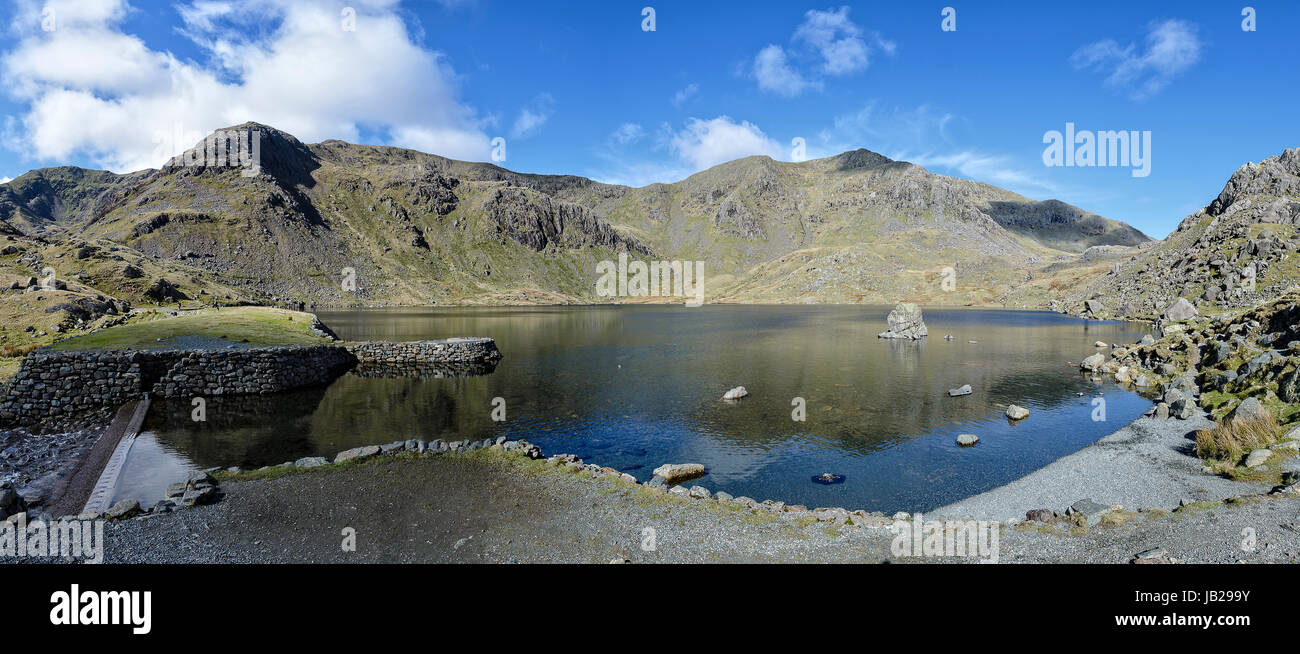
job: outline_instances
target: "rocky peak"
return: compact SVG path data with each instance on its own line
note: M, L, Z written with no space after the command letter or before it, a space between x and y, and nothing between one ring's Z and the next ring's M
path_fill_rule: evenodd
M283 185L310 187L315 184L311 174L321 163L308 147L288 133L256 122L247 122L242 124L216 130L189 149L168 161L162 168L163 173L190 171L194 174L222 173L236 171L242 176L252 177L262 174L269 175Z

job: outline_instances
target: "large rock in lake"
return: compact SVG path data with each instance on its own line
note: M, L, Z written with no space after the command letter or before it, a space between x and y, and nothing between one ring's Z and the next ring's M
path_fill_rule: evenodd
M922 319L921 309L914 303L900 303L886 316L889 327L888 331L878 334L878 338L903 339L918 339L928 335L928 329Z

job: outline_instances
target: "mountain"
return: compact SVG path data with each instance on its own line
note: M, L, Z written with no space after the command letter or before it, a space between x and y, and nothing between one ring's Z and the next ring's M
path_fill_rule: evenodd
M1300 148L1292 148L1258 163L1248 163L1234 172L1218 196L1202 209L1186 217L1169 237L1120 260L1113 270L1071 294L1066 300L1071 311L1101 317L1156 318L1180 296L1194 303L1202 315L1255 305L1300 282L1300 266L1293 255L1300 245Z
M34 170L0 187L0 225L45 244L25 245L24 271L68 254L93 287L131 301L208 297L210 301L338 305L604 302L595 294L596 264L626 251L635 259L704 260L709 301L764 302L890 302L903 299L946 304L1019 304L1042 307L1076 280L1105 270L1092 254L1122 255L1150 240L1135 229L1057 201L1037 202L986 184L948 177L862 149L798 164L754 156L719 165L676 183L630 188L574 176L521 174L487 163L462 162L406 149L328 141L310 145L266 125L249 123L221 130L161 168L124 175L66 167ZM256 134L255 169L205 159L208 145L232 134Z

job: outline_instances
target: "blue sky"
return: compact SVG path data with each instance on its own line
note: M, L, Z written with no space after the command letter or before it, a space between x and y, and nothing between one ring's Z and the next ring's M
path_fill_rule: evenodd
M676 180L722 161L752 154L798 159L793 140L802 138L807 159L862 147L946 173L999 185L1035 199L1059 198L1163 237L1187 214L1209 202L1236 168L1300 145L1297 27L1300 3L1252 1L1256 30L1243 31L1243 3L1211 2L922 2L872 3L581 1L210 0L179 2L140 0L20 0L10 4L0 49L2 135L0 180L42 166L69 164L123 171L155 165L217 127L253 120L279 127L310 143L330 138L404 146L463 159L490 160L492 138L505 138L505 167L525 172L577 174L632 185ZM1130 130L1151 132L1150 175L1136 178L1127 167L1049 167L1043 162L1044 135L1069 123L1085 131ZM944 6L955 9L956 31L942 30ZM643 30L645 6L654 8L654 31Z

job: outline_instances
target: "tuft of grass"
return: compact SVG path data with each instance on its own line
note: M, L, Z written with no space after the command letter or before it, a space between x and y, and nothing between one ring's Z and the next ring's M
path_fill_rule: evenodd
M1201 459L1235 462L1252 450L1266 447L1273 442L1279 433L1280 427L1276 419L1270 413L1251 420L1230 419L1221 421L1212 428L1198 431L1196 435L1196 453Z
M24 345L6 344L0 348L0 357L5 357L9 358L18 357L22 357L40 347L38 343L31 343Z
M1099 526L1111 528L1120 527L1138 516L1138 512L1122 509L1110 511L1104 514L1099 521Z

